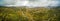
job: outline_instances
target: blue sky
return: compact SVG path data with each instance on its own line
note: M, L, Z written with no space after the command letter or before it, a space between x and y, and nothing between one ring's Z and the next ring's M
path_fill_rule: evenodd
M10 6L56 6L60 5L60 0L0 0L0 5L4 5L7 6L5 5Z
M4 1L2 0L0 0L0 5L3 5Z

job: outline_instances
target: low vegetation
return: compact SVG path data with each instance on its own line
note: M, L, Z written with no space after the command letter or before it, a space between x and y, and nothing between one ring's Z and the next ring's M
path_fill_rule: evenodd
M35 8L31 8L21 7L4 7L0 6L0 21L60 21L60 7L55 7L48 9L50 8L39 7Z

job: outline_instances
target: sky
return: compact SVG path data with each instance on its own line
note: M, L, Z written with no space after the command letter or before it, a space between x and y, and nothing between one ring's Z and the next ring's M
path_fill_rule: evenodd
M60 6L60 0L0 0L0 7L1 5L4 6L34 6L32 7L41 6L39 7L44 6Z

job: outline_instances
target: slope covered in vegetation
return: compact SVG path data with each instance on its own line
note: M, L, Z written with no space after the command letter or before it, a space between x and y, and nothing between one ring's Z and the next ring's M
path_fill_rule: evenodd
M59 13L60 8L56 7L55 9L55 7L50 9L42 7L32 8L20 7L0 7L0 21L60 21L59 19L60 17L60 11Z

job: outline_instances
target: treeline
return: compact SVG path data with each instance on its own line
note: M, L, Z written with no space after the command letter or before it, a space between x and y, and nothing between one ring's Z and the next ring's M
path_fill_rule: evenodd
M0 10L0 21L60 21L60 7L56 7L48 8L40 7L32 8L20 7L5 7L1 6L3 7L0 6L1 7Z

